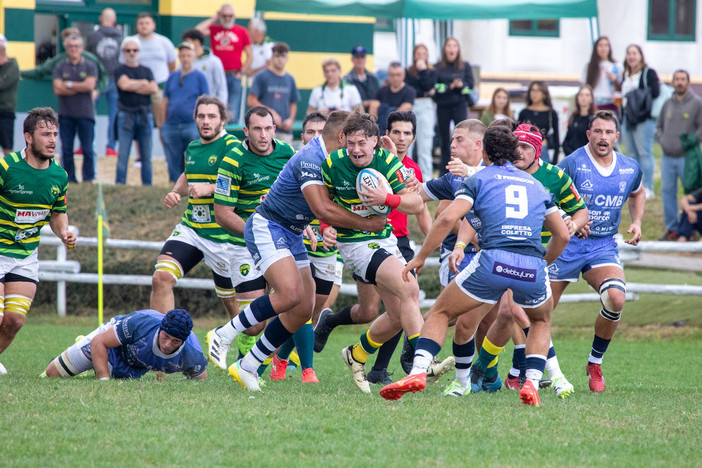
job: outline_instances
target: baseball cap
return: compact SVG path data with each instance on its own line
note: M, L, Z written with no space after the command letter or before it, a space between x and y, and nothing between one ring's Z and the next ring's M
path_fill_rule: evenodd
M351 54L354 56L359 57L363 57L365 56L367 52L365 47L361 45L357 45L352 49Z
M194 50L194 47L192 43L185 41L183 42L181 42L177 47L178 51L179 50L182 48L187 48L191 50Z

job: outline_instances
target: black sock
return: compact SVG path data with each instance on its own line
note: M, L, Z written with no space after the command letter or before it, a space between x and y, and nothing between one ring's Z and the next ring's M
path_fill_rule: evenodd
M402 336L402 330L396 334L396 335L386 342L382 344L378 352L376 360L372 368L375 371L379 371L387 368L394 352Z
M340 311L332 315L328 316L325 322L325 325L333 329L337 326L342 325L354 324L354 323L351 317L351 310L354 305L349 305Z

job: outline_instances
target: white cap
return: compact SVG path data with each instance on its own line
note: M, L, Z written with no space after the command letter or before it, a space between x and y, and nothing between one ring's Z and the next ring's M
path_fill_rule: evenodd
M0 34L0 46L5 46L7 45L7 41L6 37L2 34Z

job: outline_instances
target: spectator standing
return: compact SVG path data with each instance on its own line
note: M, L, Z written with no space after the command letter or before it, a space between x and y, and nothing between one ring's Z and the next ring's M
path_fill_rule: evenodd
M182 40L192 44L194 48L196 58L193 65L194 68L204 74L207 80L210 94L216 97L223 103L228 103L228 93L225 72L221 60L211 52L209 48L203 46L205 38L201 31L194 28L183 33Z
M150 97L158 91L158 86L154 79L151 69L139 64L140 42L134 37L128 37L122 42L121 51L125 58L125 63L117 67L114 78L118 91L118 111L117 120L119 143L119 148L116 172L116 184L126 184L128 163L132 142L135 138L138 144L142 162L141 167L142 185L152 185L152 165L151 161L152 147L152 131L154 124Z
M485 110L480 117L481 122L487 127L492 121L508 118L512 118L511 103L509 92L504 88L495 88L491 101L491 104Z
M151 96L154 120L157 127L161 127L164 121L163 110L163 88L170 73L174 71L176 66L176 57L174 45L168 38L155 32L156 28L155 20L151 12L141 12L137 18L137 38L140 43L139 64L152 70L154 79L158 85L159 90Z
M545 82L541 81L532 81L529 86L526 98L527 107L519 113L518 119L519 123L529 123L539 128L542 134L545 138L541 154L541 159L545 161L554 164L558 163L559 146L560 145L558 116L556 112L553 108L549 90ZM549 153L553 150L553 154Z
M105 8L99 18L99 26L87 36L87 50L98 57L103 66L108 77L108 84L100 93L96 105L102 100L106 101L108 113L107 142L105 153L108 156L117 156L116 147L115 123L117 114L117 107L118 93L114 79L114 71L119 65L120 46L122 41L122 31L116 27L116 12L111 8Z
M193 68L195 53L193 45L188 42L182 42L178 47L178 56L181 67L169 76L164 89L164 104L165 114L164 123L161 129L161 137L167 162L169 179L171 183L175 183L184 171L184 164L185 150L190 142L199 138L197 127L193 119L195 104L199 96L210 93L205 75Z
M89 182L95 180L95 156L93 148L95 120L92 94L97 82L97 68L95 64L81 57L84 46L82 37L78 35L72 35L64 40L64 47L67 52L67 59L57 64L52 75L54 92L58 97L58 109L60 133L62 148L62 166L67 172L69 182L77 182L73 156L73 145L77 132L83 152L82 181Z
M301 98L294 77L285 71L285 66L288 60L289 46L283 42L277 42L273 48L273 55L268 69L262 71L255 76L247 100L248 107L264 106L270 110L276 127L276 137L289 144L293 142L292 128L297 111L297 104Z
M315 87L311 92L309 100L306 115L317 111L326 115L335 110L343 110L348 111L359 110L363 110L363 103L360 95L356 87L352 84L341 80L341 66L338 60L332 57L324 60L322 65L325 81L323 85Z
M680 135L695 133L702 142L702 101L689 87L689 73L685 70L677 70L673 75L674 95L665 102L657 122L656 137L661 145L663 153L661 161L661 175L662 183L661 192L666 232L659 240L673 240L677 237L678 189L678 180L682 181L685 162L685 152L682 146Z
M18 64L15 58L11 58L7 56L7 41L4 35L0 34L0 144L5 155L9 154L13 151L14 139L14 131L15 111L19 79L20 75Z
M218 12L212 17L203 21L195 27L205 35L210 37L210 43L214 54L221 59L224 67L228 88L228 100L229 108L233 115L233 121L238 122L241 104L242 85L241 83L242 71L250 68L253 57L250 38L246 28L235 24L235 15L234 8L229 4L223 4ZM246 61L242 63L242 53L246 53Z
M678 236L677 241L684 242L691 240L696 231L702 235L702 188L682 197L680 204L682 212L678 229L677 227Z
M654 69L647 67L640 45L633 44L628 46L624 63L624 76L621 85L624 109L622 123L622 140L626 148L628 156L634 159L639 163L644 175L643 182L647 200L654 197L654 179L655 161L653 153L653 146L656 127L656 120L648 113L641 122L633 122L625 115L628 102L627 94L637 89L648 91L653 99L657 98L660 93L660 84L658 76Z
M345 81L354 85L358 91L362 99L365 112L370 112L372 101L376 99L376 96L379 89L379 81L376 75L366 69L366 56L367 52L365 47L361 45L357 45L351 51L353 67L351 71L344 76Z
M575 99L575 109L568 121L568 129L562 146L565 157L569 155L579 148L586 145L589 141L587 135L591 118L595 113L598 110L594 103L593 90L589 85L584 85L580 87Z
M251 43L252 59L248 69L245 70L246 76L251 77L260 71L266 69L270 64L273 54L272 49L275 43L271 38L266 35L267 28L265 23L262 18L253 18L249 21L248 28L248 32L250 37Z
M371 101L370 108L370 113L376 116L381 135L386 133L388 115L395 111L401 112L412 111L414 102L416 95L416 91L411 86L407 86L405 82L405 72L400 62L391 62L388 69L388 84L380 88L377 92L374 100ZM416 129L416 121L414 125Z
M593 89L594 102L598 110L610 110L618 114L619 110L618 104L615 101L615 96L620 92L620 70L618 69L612 54L611 45L608 37L602 36L594 44L590 60L587 64L584 77L582 81Z
M413 50L413 64L406 69L405 82L415 90L416 96L413 107L413 111L417 120L416 139L409 153L414 155L414 159L418 164L424 177L431 178L432 172L433 143L436 120L436 111L432 96L434 95L437 76L436 70L429 62L428 48L423 44L417 44Z
M436 65L437 75L436 92L433 97L437 105L437 116L439 132L441 143L441 162L439 168L440 176L447 172L446 166L450 160L450 152L451 136L450 127L452 120L455 125L467 118L467 107L472 104L469 95L474 85L474 79L470 64L462 59L459 41L454 38L448 38L443 46L441 59Z

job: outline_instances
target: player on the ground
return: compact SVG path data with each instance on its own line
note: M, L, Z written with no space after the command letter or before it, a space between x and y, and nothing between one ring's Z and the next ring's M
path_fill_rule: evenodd
M381 299L373 285L357 279L359 303L348 306L335 314L329 308L321 312L319 321L315 329L315 351L321 352L332 330L339 325L367 323L375 319L378 315ZM406 154L416 135L416 118L413 112L409 111L395 112L388 114L386 134L395 145L397 157L405 167L410 176L414 176L421 184L423 180L421 170L413 160ZM374 366L367 375L367 380L371 383L390 383L387 368L393 353L403 333L399 333L380 347ZM388 217L389 222L393 228L393 234L397 239L397 245L405 261L409 261L414 255L414 251L410 245L407 214L392 209ZM426 235L431 225L431 217L425 205L417 216L417 221L420 229Z
M378 231L365 231L337 226L337 245L346 265L353 271L356 280L374 285L385 305L387 311L372 323L368 332L364 333L358 343L342 350L342 358L352 372L355 385L364 393L370 392L365 370L365 361L385 342L404 329L414 345L423 321L419 307L419 287L414 277L408 281L402 281L401 274L405 261L397 246L396 238L392 234L392 226L388 224ZM419 195L405 188L404 182L409 176L408 171L395 155L384 149L379 148L379 128L368 114L353 113L344 125L347 147L330 155L322 166L324 181L336 203L351 211L367 214L373 213L368 206L385 205L407 214L417 214L425 207ZM357 175L363 167L377 170L387 179L393 192L389 194L381 187L373 189L368 186L362 196L356 190Z
M382 389L380 394L387 399L397 399L409 391L415 392L425 389L427 366L440 349L450 320L464 313L480 316L484 316L508 289L513 290L515 302L523 306L532 322L527 344L527 381L519 394L524 404L539 405L538 384L543 373L550 334L551 293L545 265L556 259L567 243L568 235L567 229L550 195L533 177L515 168L512 163L518 159L516 136L505 127L487 128L483 142L485 155L493 164L463 182L463 189L435 223L416 258L407 264L403 273L404 280L410 279L409 271L413 268L420 268L433 249L438 245L455 223L473 207L476 215L481 219L481 250L472 261L439 296L422 329L422 335L417 344L413 368L409 376ZM543 248L540 237L542 223L554 234L547 248Z
M205 380L207 363L201 349L199 340L192 331L193 323L187 311L180 309L173 309L165 315L155 310L146 309L115 317L75 343L50 362L42 376L51 377L74 377L91 369L95 370L95 377L101 380L139 378L151 370L166 373L182 372L189 379Z
M636 246L641 238L641 226L645 205L645 191L642 185L642 172L637 162L615 151L614 146L619 137L617 117L610 111L597 111L591 120L587 135L590 142L563 160L559 165L571 178L589 209L592 225L582 227L576 236L571 239L560 258L549 267L555 305L569 283L578 281L580 275L600 294L602 307L595 323L595 332L591 351L586 368L591 392L602 392L606 386L601 370L602 359L618 325L625 302L626 285L624 272L619 258L618 249L614 235L618 232L622 208L627 199L632 222L626 231L632 236L624 242Z
M223 131L224 124L229 120L230 114L225 105L215 97L202 95L195 104L194 117L201 138L188 144L185 156L185 169L170 192L165 196L164 203L169 209L179 205L182 197L188 196L188 205L181 220L165 243L159 255L152 281L150 308L164 313L174 308L173 286L203 259L212 271L217 296L221 299L230 317L235 317L238 311L229 265L228 242L229 236L226 230L216 223L214 211L214 190L219 166L222 160L240 141Z
M38 280L38 247L41 228L47 224L69 249L76 245L76 235L68 230L67 205L66 194L68 182L67 172L54 160L58 136L58 117L51 108L42 107L30 110L23 125L26 148L21 151L8 154L0 160L0 354L7 349L24 323L36 291ZM0 375L8 373L0 362Z
M244 242L244 224L267 195L271 187L285 165L295 153L292 147L283 141L274 139L275 127L271 111L261 105L250 109L245 115L244 131L246 138L225 157L220 165L215 190L215 216L217 223L229 231L229 242L230 268L240 310L245 311L255 299L264 295L267 283L260 271L253 267L254 262ZM240 356L246 355L256 341L255 337L263 330L265 324L260 324L240 335L238 342ZM226 371L226 361L214 360L215 365Z
M229 374L244 387L254 391L260 390L256 371L265 360L311 318L314 299L314 284L301 234L315 217L324 222L359 230L378 231L385 225L385 217L375 216L361 217L332 202L322 179L321 168L330 149L342 148L345 144L344 123L348 112L335 111L330 114L324 128L323 135L314 139L294 156L283 170L265 199L245 224L246 245L258 269L264 276L272 288L271 294L257 299L233 320L210 333L209 356L220 368L224 368L229 344L245 329L273 317L261 337L246 355L229 367Z
M516 167L531 175L544 186L546 190L554 196L554 202L567 215L565 221L571 237L582 226L588 224L588 210L569 176L559 168L544 162L540 159L542 148L542 136L538 128L528 124L521 124L514 132L519 139L518 148L520 159L514 163ZM490 380L498 368L487 367L503 349L511 336L515 344L512 368L505 382L506 387L518 391L525 378L526 365L525 346L529 323L515 326L513 308L520 306L513 304L510 291L507 298L503 299L497 319L488 332L473 368L471 379L476 385L483 378ZM561 371L552 341L547 356L546 367L554 389L558 397L565 398L574 392L574 388ZM546 246L552 234L544 227L541 232L541 242ZM523 316L523 312L519 309L516 315Z

